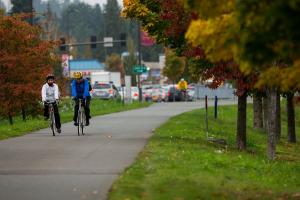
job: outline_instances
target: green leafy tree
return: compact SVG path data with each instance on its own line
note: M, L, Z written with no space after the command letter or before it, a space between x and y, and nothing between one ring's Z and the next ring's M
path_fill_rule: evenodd
M236 40L236 31L240 29L236 22L235 17L233 0L227 1L223 0L221 4L217 1L187 1L191 4L190 9L186 9L189 4L185 7L182 3L185 1L158 0L139 1L137 0L126 0L124 3L123 15L131 18L135 18L141 21L144 29L160 43L164 44L176 50L177 53L198 59L207 59L209 63L213 63L212 66L199 65L205 67L201 70L206 73L201 75L206 78L214 78L212 87L217 87L222 84L225 80L234 80L237 87L237 95L240 97L238 113L237 146L241 150L246 148L246 101L252 79L243 76L234 60L234 46L232 41Z
M237 1L236 7L239 23L243 25L243 29L240 33L239 50L237 56L242 62L241 69L247 72L256 70L260 72L259 80L257 85L258 87L267 86L267 90L269 95L269 135L268 156L273 159L275 158L275 138L278 137L278 124L273 122L280 121L273 117L279 117L278 114L272 115L274 108L279 107L279 101L276 97L279 90L289 93L299 91L300 87L299 77L300 73L299 60L300 44L296 42L300 35L300 30L298 26L299 22L299 18L300 4L295 0L282 1L278 0L272 1L271 3L265 0L261 1L256 0L252 1ZM288 111L289 126L288 130L294 130L294 118L293 109L289 108ZM292 101L287 104L293 106ZM288 96L289 101L292 99Z
M57 22L58 19L55 13L54 12L53 13L50 5L48 2L47 7L47 9L45 13L45 18L42 20L41 25L44 31L44 39L49 40L47 41L54 40L58 40L59 38L59 25Z
M97 40L103 40L105 27L103 11L99 4L95 4L97 5L93 8L93 14L91 24L92 22L92 27L94 27L94 32L97 37ZM92 53L93 57L99 59L97 60L104 61L105 59L105 50L103 46L103 45L98 44L97 47L98 48L92 49Z
M101 8L98 4L94 7L84 3L72 3L67 7L63 10L61 23L60 24L60 29L64 32L65 36L70 36L69 41L72 40L75 42L89 42L92 35L98 36L97 38L100 40L99 36L103 36L103 30L102 17L102 13ZM102 46L98 44L96 49L90 49L91 53L85 54L86 50L88 46L83 46L77 47L78 51L77 58L97 58L100 60L104 60L104 50Z
M120 7L117 0L109 0L104 6L104 14L105 32L105 36L108 37L113 37L114 40L118 40L120 39L120 35L122 32L126 32L124 25L124 19L121 18L120 15L121 8ZM109 54L113 53L112 52L120 54L123 53L121 52L127 49L125 48L121 48L120 44L114 42L113 47L107 48L108 55Z
M166 57L165 66L163 69L163 75L165 76L174 83L176 82L181 78L182 78L185 67L185 59L182 57L178 57L175 52L174 52L171 50L166 50Z
M124 78L125 72L124 67L122 61L121 56L117 54L114 53L112 54L108 57L106 59L106 70L113 72L120 72L122 78L123 76Z

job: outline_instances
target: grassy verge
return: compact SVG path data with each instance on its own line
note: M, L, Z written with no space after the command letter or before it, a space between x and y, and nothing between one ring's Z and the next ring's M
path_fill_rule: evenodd
M29 118L26 122L22 121L21 117L14 118L14 124L10 125L7 120L0 121L0 140L5 139L12 137L20 136L32 131L47 127L49 122L43 120L43 116L39 116L35 118ZM150 103L144 103L134 102L131 104L127 104L123 105L121 102L113 101L108 101L93 99L91 102L91 116L102 115L117 112L134 109L145 107L150 105ZM71 100L62 101L59 107L61 119L62 123L72 121L73 115L73 106Z
M300 143L294 145L286 143L286 117L283 117L282 131L283 137L277 148L278 156L276 161L268 161L265 155L266 147L266 134L257 131L252 128L252 111L249 105L248 110L248 150L244 152L236 151L235 146L236 114L236 106L225 106L219 108L219 119L213 119L213 110L210 108L209 127L209 135L227 140L227 146L217 145L206 141L204 118L204 110L197 110L180 115L173 118L156 130L154 135L149 142L134 164L127 169L114 184L108 198L114 200L138 200L142 199L146 200L166 200L221 199L300 199ZM300 109L297 107L297 133L300 133ZM285 111L281 114L285 115Z

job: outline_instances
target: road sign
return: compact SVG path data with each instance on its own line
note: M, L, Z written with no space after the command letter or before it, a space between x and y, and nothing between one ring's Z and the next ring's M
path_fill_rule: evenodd
M134 73L143 73L147 72L147 67L143 65L134 65L133 68Z
M62 62L63 74L65 77L69 77L70 76L69 72L70 72L69 68L69 64L70 56L67 54L62 54Z
M113 47L113 38L111 37L104 37L104 47Z

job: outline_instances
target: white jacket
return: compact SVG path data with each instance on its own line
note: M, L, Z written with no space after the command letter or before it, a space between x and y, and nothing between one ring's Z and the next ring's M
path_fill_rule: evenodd
M53 86L51 87L47 84L49 83L45 83L42 88L41 94L42 96L42 101L46 101L53 102L59 99L59 90L57 84L53 83Z

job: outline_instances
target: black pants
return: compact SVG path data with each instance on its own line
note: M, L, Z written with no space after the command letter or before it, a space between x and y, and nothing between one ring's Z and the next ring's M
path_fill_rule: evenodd
M54 111L54 115L56 127L58 129L62 128L61 127L60 117L57 104L56 103L52 103L53 105ZM49 118L49 104L46 104L45 102L44 107L44 116L48 118Z
M87 97L84 101L83 99L83 103L86 117L86 121L89 122L90 114L90 97ZM75 99L75 103L74 114L73 121L75 122L77 121L79 106L79 99Z

